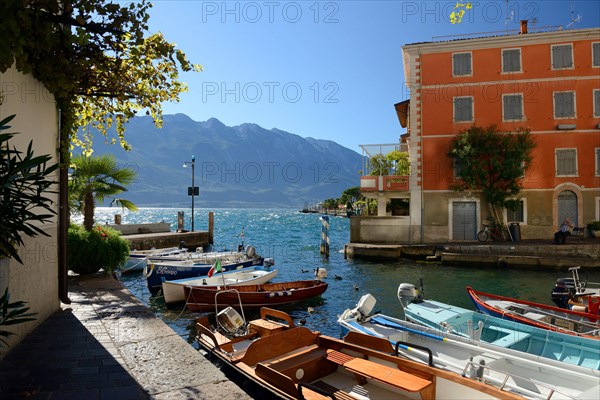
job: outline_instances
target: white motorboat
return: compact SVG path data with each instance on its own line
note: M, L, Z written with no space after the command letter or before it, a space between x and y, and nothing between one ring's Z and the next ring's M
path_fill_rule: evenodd
M183 279L164 281L162 284L162 291L166 305L185 301L184 287L188 286L192 287L196 286L207 287L231 287L247 285L262 284L266 283L276 277L278 273L277 269L270 270L260 267L250 267L218 273L209 277L208 275Z

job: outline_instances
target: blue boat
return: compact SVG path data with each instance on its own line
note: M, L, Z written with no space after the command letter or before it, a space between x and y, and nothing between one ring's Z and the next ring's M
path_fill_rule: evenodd
M416 297L408 304L401 299L401 303L405 304L404 311L405 317L409 320L436 329L441 333L446 332L462 337L477 341L485 342L500 347L516 350L551 359L596 370L600 370L600 341L542 329L495 317L440 302L429 300L424 301Z
M163 262L149 263L144 270L144 275L147 280L147 284L148 288L152 294L158 293L161 288L164 281L174 280L197 277L207 275L213 265L206 263L192 263L184 261L174 261L172 262ZM221 270L228 271L250 267L260 266L264 265L264 257L256 257L247 260L239 261L231 261L223 260L221 263Z

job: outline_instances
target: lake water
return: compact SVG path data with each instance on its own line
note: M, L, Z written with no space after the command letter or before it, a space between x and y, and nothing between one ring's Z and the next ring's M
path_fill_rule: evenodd
M327 269L329 287L321 298L306 303L284 308L297 320L305 322L305 326L339 338L340 331L336 323L337 317L347 308L354 307L359 298L366 293L372 293L377 299L376 309L397 317L403 317L396 295L398 285L403 282L418 284L419 280L423 280L425 297L471 309L473 306L466 293L465 286L470 285L478 290L550 304L550 292L558 276L567 276L567 272L523 270L514 268L468 267L444 266L439 264L404 260L390 262L373 262L361 260L344 260L343 247L349 240L349 219L330 216L330 258L325 260L319 253L321 227L320 214L305 214L289 209L195 209L195 227L199 230L207 230L208 212L213 211L215 215L215 250L235 249L240 242L239 235L243 228L245 244L254 246L262 256L274 258L279 273L275 281L286 281L312 278L314 268L321 267ZM151 298L142 275L126 275L121 279L129 289L175 330L192 344L194 320L197 315L183 309L167 309L161 298ZM99 208L96 212L96 221L111 223L114 219L114 214L122 214L122 223L170 222L176 228L177 211L184 211L188 217L191 210L156 208L141 209L138 213L123 212L118 208ZM590 274L590 281L599 282L598 272Z

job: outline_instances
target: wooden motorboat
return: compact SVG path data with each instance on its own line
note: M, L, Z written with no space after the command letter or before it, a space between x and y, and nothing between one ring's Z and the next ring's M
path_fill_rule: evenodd
M510 320L553 331L600 340L600 316L582 312L506 297L475 290L467 285L467 293L479 311L500 318Z
M600 371L593 369L570 365L566 368L563 362L542 357L523 352L500 347L409 322L379 312L371 313L377 301L371 294L363 295L355 308L345 310L338 320L346 339L388 353L392 351L406 358L477 379L511 392L533 399L564 398L596 398L600 393Z
M197 320L198 343L210 354L217 357L255 384L282 399L305 399L309 400L340 399L354 400L359 399L454 399L522 399L523 397L476 380L407 360L347 341L325 336L301 326L296 326L288 314L268 308L261 308L261 318L246 323L240 315L231 313L232 307L219 313L217 320L217 328L212 327L207 316Z
M172 280L162 282L162 292L164 300L167 305L185 301L185 292L184 287L187 286L193 287L197 286L205 288L219 289L225 287L232 287L248 285L264 284L276 277L278 273L278 269L266 269L260 266L251 267L221 272L211 276L205 275L200 277Z
M250 285L238 286L229 290L226 288L207 288L200 286L184 287L185 292L186 306L192 311L207 311L212 309L216 305L220 308L224 308L228 306L234 306L238 307L240 303L245 307L260 307L289 304L305 300L321 295L327 289L328 283L318 280L302 280L296 281L270 283L258 285Z

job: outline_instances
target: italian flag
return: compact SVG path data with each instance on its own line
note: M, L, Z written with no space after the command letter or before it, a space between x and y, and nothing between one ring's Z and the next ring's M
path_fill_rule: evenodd
M215 263L210 269L207 274L209 278L212 277L217 271L217 273L222 271L221 264L221 262L218 258Z

